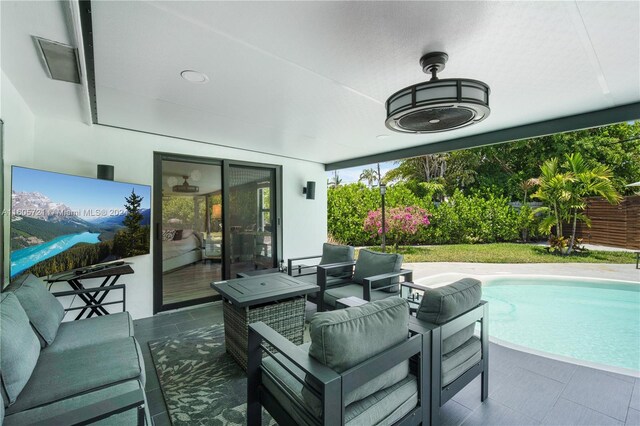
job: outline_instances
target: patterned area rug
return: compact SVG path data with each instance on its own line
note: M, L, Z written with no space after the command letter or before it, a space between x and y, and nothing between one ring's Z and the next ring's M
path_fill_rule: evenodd
M224 327L221 323L212 326L197 329L148 343L171 421L174 426L187 425L246 425L246 374L225 351L224 342ZM275 424L263 410L263 425Z

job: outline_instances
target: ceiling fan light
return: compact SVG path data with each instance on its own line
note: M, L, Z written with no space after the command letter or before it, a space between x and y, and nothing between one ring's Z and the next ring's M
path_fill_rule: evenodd
M488 85L480 81L467 79L438 79L436 73L443 69L448 56L441 52L434 52L421 57L421 63L424 71L432 73L431 81L416 84L405 88L390 96L386 103L387 117L385 124L389 129L404 133L431 133L452 130L478 123L490 115L489 100L490 89Z

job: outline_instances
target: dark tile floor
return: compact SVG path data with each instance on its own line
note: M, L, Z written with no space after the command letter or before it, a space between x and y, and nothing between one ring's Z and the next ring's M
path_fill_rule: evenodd
M490 345L490 388L489 397L484 403L480 402L480 380L474 381L460 392L441 409L442 425L591 425L640 425L640 379L579 366L514 350L495 344ZM184 331L223 322L221 303L218 302L198 308L159 315L135 321L135 335L141 345L146 365L147 382L146 390L149 406L155 425L160 426L170 424L166 409L148 347L147 342Z

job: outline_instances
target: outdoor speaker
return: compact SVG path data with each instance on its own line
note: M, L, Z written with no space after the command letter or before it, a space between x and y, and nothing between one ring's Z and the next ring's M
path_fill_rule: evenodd
M313 181L308 181L306 186L303 190L303 194L306 194L306 199L311 199L311 200L315 199L315 189L316 183Z
M110 165L99 164L97 167L97 177L98 179L114 181L114 166Z

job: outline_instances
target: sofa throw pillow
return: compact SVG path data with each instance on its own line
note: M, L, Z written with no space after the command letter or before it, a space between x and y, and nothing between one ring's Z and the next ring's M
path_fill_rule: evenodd
M365 249L360 250L358 258L355 265L354 280L356 283L363 284L363 279L377 275L400 271L402 266L403 258L401 254L381 253L375 252ZM372 289L399 282L399 277L379 281L372 283ZM399 293L399 285L391 287L382 290L392 293Z
M47 290L45 282L42 279L30 274L22 279L15 282L10 285L9 290L15 294L27 315L30 322L40 339L42 349L53 342L60 324L65 314L64 309L60 302Z
M162 232L162 240L165 241L170 241L174 239L176 231L175 229L163 229Z
M354 247L345 245L339 245L324 243L323 246L322 257L320 261L320 265L323 265L336 263L349 262L354 260ZM353 266L346 267L333 270L327 272L327 275L335 277L346 278L350 278L352 274Z
M438 325L445 323L467 311L475 307L480 303L482 292L482 285L480 281L472 278L465 278L448 285L426 290L416 315L418 319ZM474 335L475 325L468 326L444 340L442 350L443 354L447 354L460 346Z
M341 373L386 350L406 340L408 336L409 308L406 300L396 297L391 297L382 300L355 307L335 311L316 313L310 321L310 330L311 343L308 354L334 371ZM362 399L380 390L391 386L408 376L408 361L399 364L356 389L344 397L345 405ZM305 387L302 392L305 401L317 415L321 415L321 408L316 397ZM314 386L309 380L309 385Z
M10 292L0 293L0 373L2 377L3 392L7 397L9 405L13 404L31 376L37 362L40 352L40 345L37 337L30 325L29 320L16 295Z

